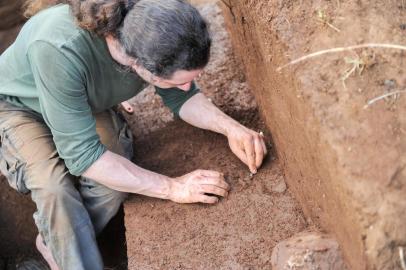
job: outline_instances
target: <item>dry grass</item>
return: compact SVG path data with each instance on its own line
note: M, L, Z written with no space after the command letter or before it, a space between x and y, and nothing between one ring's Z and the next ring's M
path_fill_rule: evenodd
M341 79L341 80L343 84L344 88L346 88L346 80L352 75L356 73L360 76L361 76L363 72L366 68L371 66L375 64L376 63L375 59L375 55L374 53L370 54L365 51L364 51L360 54L362 55L355 54L355 57L345 57L344 59L345 63L350 65L350 68L347 69Z
M400 263L403 270L406 270L406 264L405 260L404 255L403 247L399 247L399 251Z
M406 46L394 44L386 44L372 43L369 43L365 44L361 44L352 46L344 47L340 47L323 50L319 51L303 56L277 68L276 71L279 72L283 69L287 67L307 60L313 58L321 56L326 54L341 53L339 52L352 51L357 49L370 48L382 48L391 49L402 50L406 51Z
M396 90L398 91L393 91L379 96L372 99L368 101L364 108L367 108L376 102L380 100L386 100L390 97L393 97L395 100L398 99L401 93L405 93L406 91L406 90Z
M330 17L328 16L324 10L319 9L318 11L317 9L317 17L318 21L334 30L334 31L339 32L341 32L340 29L339 29L331 23L332 21Z

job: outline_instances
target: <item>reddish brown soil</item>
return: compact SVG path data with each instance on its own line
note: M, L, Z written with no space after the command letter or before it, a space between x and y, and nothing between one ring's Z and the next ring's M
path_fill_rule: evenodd
M2 269L1 264L2 259L6 264L12 264L16 261L14 260L35 254L34 245L34 241L36 234L36 229L32 215L35 210L35 205L31 201L29 197L18 194L16 191L9 187L7 180L2 176L0 176L0 186L1 190L0 195L0 269Z
M405 26L406 6L404 1L237 1L225 1L229 7L225 7L235 47L244 63L248 80L254 88L256 97L274 137L277 150L285 169L287 182L305 210L306 214L328 231L336 234L353 269L400 269L399 249L406 246L406 228L404 220L406 213L405 191L406 187L406 138L406 104L405 93L381 100L364 110L366 103L373 98L397 90L406 90L406 62L405 51L386 49L369 49L326 55L286 68L280 73L276 72L276 68L298 57L323 49L373 42L378 43L406 44ZM362 73L357 71L347 78L344 86L342 80L346 71L353 67L345 61L345 57L364 61L365 67ZM325 14L326 21L341 31L339 32L317 19L320 12Z
M231 154L226 141L222 136L193 128L181 122L177 122L149 135L148 139L137 141L136 146L137 157L135 162L145 168L171 176L178 176L199 168L216 170L225 173L227 181L231 184L232 190L228 198L224 199L216 206L194 205L181 205L170 202L139 196L135 196L125 204L125 214L129 269L262 269L269 267L272 250L276 243L306 228L302 213L288 191L285 191L284 177L277 162L268 159L257 175L251 177L245 166ZM258 121L255 117L249 122L251 127L260 128Z
M137 97L131 101L143 117L135 116L130 119L135 134L138 134L135 145L136 156L135 161L139 166L170 176L179 176L196 169L210 169L223 172L232 187L230 195L216 206L196 205L182 205L141 196L133 196L125 205L125 221L129 269L269 269L272 249L278 242L306 228L306 223L299 207L286 187L280 165L271 153L257 175L250 177L249 171L229 150L226 139L220 135L194 128L180 121L166 123L171 119L169 113L161 109L160 99L154 97L152 89L149 94ZM234 57L229 39L224 27L223 18L217 5L212 3L199 5L202 13L208 18L214 37L214 43L212 60L199 82L203 92L216 104L244 124L256 130L266 130L258 115L256 104L248 88L238 63ZM139 131L140 127L148 127L148 122L156 124L152 130ZM151 99L155 101L151 107L146 103ZM270 135L266 131L268 144L270 148Z

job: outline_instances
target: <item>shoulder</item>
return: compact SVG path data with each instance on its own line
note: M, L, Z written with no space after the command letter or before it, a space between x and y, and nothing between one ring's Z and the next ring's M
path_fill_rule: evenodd
M63 45L67 41L79 35L81 31L75 24L74 19L70 12L70 9L68 5L59 5L46 9L40 12L28 20L24 26L21 32L22 35L26 35L28 38L28 43L39 41L44 41L54 45L54 46L59 47Z
M77 25L68 5L57 5L40 12L31 18L24 26L21 32L22 40L25 44L27 53L33 52L40 53L42 52L44 56L49 55L49 58L56 54L65 57L79 65L85 65L88 60L95 55L94 51L99 49L103 44L100 38L91 34L87 31L82 29Z
M47 43L60 50L79 52L84 47L90 47L100 38L93 36L87 31L82 29L78 26L77 26L74 18L71 12L69 5L56 5L40 12L27 21L22 30L21 34L26 36L26 44L29 48L34 43L42 42Z

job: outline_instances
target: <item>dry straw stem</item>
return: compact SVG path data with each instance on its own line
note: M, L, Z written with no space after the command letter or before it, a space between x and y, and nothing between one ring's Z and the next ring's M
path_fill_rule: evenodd
M324 24L328 26L337 32L341 32L340 29L339 29L329 22L330 19L329 18L326 14L325 11L321 10L319 10L317 11L318 19L319 21Z
M385 98L390 97L388 96L398 95L398 94L406 92L406 90L398 90L396 91L395 91L388 93L382 95L374 98L368 101L366 105L365 104L364 108L370 107L369 106L378 101Z
M366 44L361 44L352 46L344 47L340 47L323 50L312 53L301 57L292 61L285 65L281 66L276 69L277 72L279 72L283 69L291 65L293 65L311 58L317 57L325 54L336 53L358 49L367 48L385 48L392 49L405 50L406 52L406 46L394 44L386 44L372 43L368 43Z
M403 270L406 270L406 264L405 260L404 255L403 247L399 247L399 251L400 263Z

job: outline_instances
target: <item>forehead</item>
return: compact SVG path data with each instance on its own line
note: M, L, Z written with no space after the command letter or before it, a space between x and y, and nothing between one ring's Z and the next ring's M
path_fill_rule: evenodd
M180 84L178 85L185 84L191 82L195 78L204 70L200 69L198 70L194 70L190 71L182 70L177 71L173 74L171 78L166 80L167 81L174 84Z

